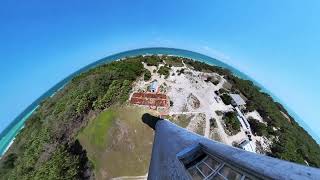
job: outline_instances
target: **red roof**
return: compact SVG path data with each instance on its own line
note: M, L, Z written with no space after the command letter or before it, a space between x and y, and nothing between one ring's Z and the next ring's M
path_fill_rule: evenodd
M130 101L132 104L143 105L151 106L164 107L168 106L168 100L166 95L164 94L160 94L148 93L138 92L133 94Z

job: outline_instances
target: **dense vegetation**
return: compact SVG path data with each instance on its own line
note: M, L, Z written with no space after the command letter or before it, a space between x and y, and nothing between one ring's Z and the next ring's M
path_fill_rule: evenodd
M214 85L218 85L220 81L218 80L220 79L210 77L206 77L208 78L204 81L206 82L210 82L214 84Z
M165 65L163 66L161 66L157 72L161 75L162 75L166 78L169 78L167 77L171 74L170 73L171 68L169 66Z
M140 56L136 57L138 58L142 61L144 62L149 66L157 66L161 63L163 62L163 58L160 58L160 56L153 55L151 56Z
M217 123L215 118L211 118L209 119L210 125L210 130L214 129L212 128L217 128Z
M232 75L229 70L214 66L211 66L201 62L185 59L184 62L188 64L198 71L215 72L224 76L232 85L232 92L240 92L248 98L248 107L250 110L256 110L259 112L263 119L267 121L267 136L272 137L273 143L270 151L267 155L286 160L303 164L307 161L310 166L320 167L320 148L316 141L292 118L282 106L282 105L274 101L268 94L261 92L260 88L255 85L250 81L241 79ZM290 119L288 120L281 112L281 111L287 115Z
M249 123L253 134L259 136L268 136L267 126L263 123L262 123L255 119L249 118L248 121Z
M137 77L142 75L144 69L139 58L131 58L125 61L119 61L100 66L90 70L76 77L64 88L54 96L45 100L26 123L25 128L20 132L11 148L1 160L0 165L0 179L87 179L93 176L90 163L83 148L76 139L76 135L81 128L85 126L88 120L92 115L97 113L115 103L121 103L127 100L129 92L131 89L131 84Z
M149 70L145 70L144 76L144 80L147 81L151 79L151 72Z
M236 116L237 115L233 112L228 112L224 114L223 118L225 126L227 130L228 134L233 135L238 134L236 133L240 132L240 123Z
M223 94L221 95L220 96L220 97L224 103L224 104L229 105L232 103L232 98L227 94Z
M170 67L172 66L177 67L182 67L183 65L183 63L182 58L177 57L173 56L164 56L163 58L165 59L165 63Z

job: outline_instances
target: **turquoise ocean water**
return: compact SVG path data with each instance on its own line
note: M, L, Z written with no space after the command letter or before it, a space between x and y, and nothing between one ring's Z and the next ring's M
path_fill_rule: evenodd
M152 48L144 48L127 51L115 54L102 59L92 63L88 65L73 73L58 83L41 96L23 111L0 135L0 157L4 154L16 136L23 127L25 122L36 109L39 105L40 102L49 97L62 88L74 77L79 74L102 64L127 57L140 55L155 54L162 54L179 56L189 58L200 61L205 62L209 64L219 66L228 69L232 72L237 76L243 79L251 80L265 92L272 96L275 101L277 101L283 105L289 113L305 130L309 132L318 143L320 143L320 138L314 133L312 131L297 114L294 113L287 105L283 103L275 96L256 81L245 74L234 68L218 60L208 56L198 53L186 50L171 48L156 47Z

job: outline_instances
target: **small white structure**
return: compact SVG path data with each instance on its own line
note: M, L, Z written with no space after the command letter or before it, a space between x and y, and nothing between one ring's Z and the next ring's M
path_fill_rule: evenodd
M153 92L157 92L158 88L158 84L157 80L156 80L152 81L152 82L150 86L150 91Z
M232 103L234 106L238 106L241 107L245 105L246 105L246 103L239 94L230 94L230 96L232 99Z
M255 150L255 149L252 145L250 141L246 139L242 140L239 144L239 147L244 150L251 152L256 153Z

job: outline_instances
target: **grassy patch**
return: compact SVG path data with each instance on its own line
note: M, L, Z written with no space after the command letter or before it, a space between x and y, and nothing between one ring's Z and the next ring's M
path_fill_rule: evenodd
M205 127L205 123L201 122L203 123L198 124L197 128L195 129L195 133L200 134L198 135L204 136Z
M186 128L189 124L191 120L194 116L194 115L189 116L191 115L180 114L182 115L178 115L174 117L170 116L164 117L169 120L173 123L183 128Z
M120 107L110 109L100 114L96 119L92 120L78 136L81 143L87 151L89 159L91 160L94 166L96 178L99 179L109 179L114 177L129 176L137 176L144 175L147 173L150 160L153 138L153 131L148 127L142 123L141 118L142 114L145 113L144 109L130 106Z
M115 116L114 110L108 110L99 114L94 120L90 121L86 128L80 133L79 134L79 138L84 140L84 139L89 142L91 146L93 146L101 148L105 148L107 143L107 135L106 133L112 125L112 124L114 120L114 114Z

